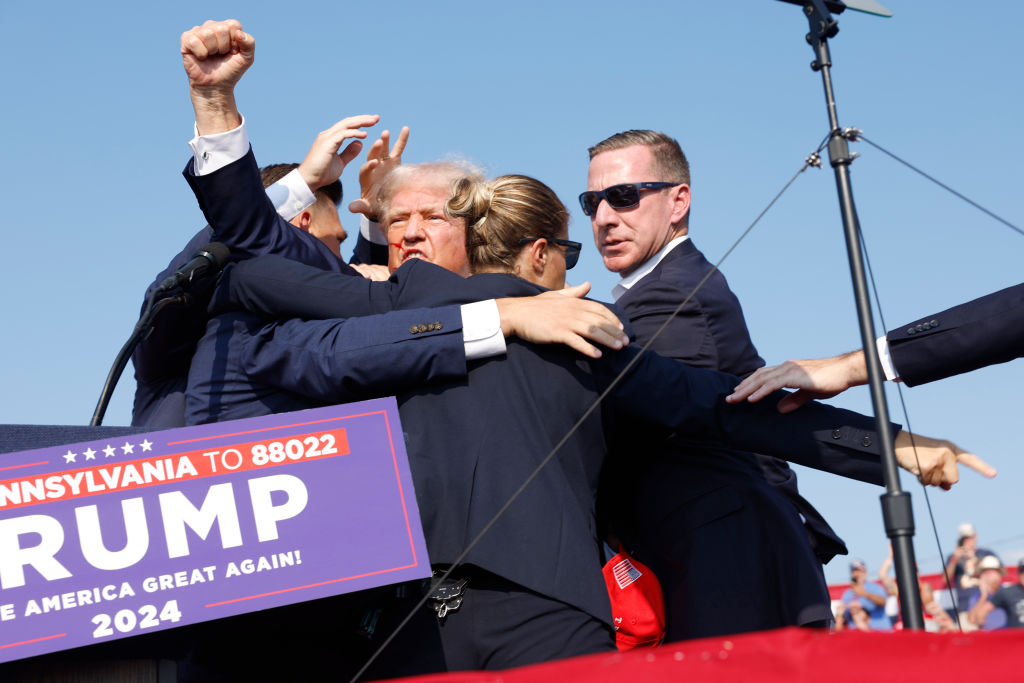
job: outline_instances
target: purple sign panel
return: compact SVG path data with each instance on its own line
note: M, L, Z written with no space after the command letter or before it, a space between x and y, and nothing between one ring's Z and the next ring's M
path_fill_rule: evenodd
M427 576L430 571L395 401L390 398L298 412L0 455L0 662Z

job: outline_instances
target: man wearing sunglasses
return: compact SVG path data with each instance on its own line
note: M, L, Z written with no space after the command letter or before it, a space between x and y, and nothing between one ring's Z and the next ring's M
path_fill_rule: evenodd
M665 589L669 641L797 625L824 625L832 618L820 563L847 549L820 515L796 490L795 475L782 460L674 442L653 442L642 447L661 455L638 471L636 463L610 468L605 498L617 502L610 514L613 528L659 576ZM691 197L689 165L677 141L660 132L633 129L610 137L591 148L587 190L578 197L584 213L591 218L595 241L606 268L623 276L612 292L617 303L628 315L640 344L653 340L651 350L691 365L746 376L765 364L751 342L740 304L722 274L714 270L688 236L688 223ZM630 453L639 450L635 442L616 451Z

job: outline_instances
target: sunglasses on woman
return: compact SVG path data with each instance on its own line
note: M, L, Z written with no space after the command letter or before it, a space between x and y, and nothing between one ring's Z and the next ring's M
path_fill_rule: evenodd
M545 239L549 242L566 248L565 257L566 269L572 269L577 263L581 250L582 244L578 242L556 238L548 237L528 237L520 240L518 245L523 245L541 239Z
M655 190L673 186L680 183L658 182L639 182L613 185L600 191L587 191L579 194L579 201L584 213L588 216L594 216L602 199L606 200L611 208L622 209L635 206L639 203L641 190Z

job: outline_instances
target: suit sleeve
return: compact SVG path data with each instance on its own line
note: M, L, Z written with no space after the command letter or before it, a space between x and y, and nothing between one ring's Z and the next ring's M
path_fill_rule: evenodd
M653 338L670 318L668 325L652 342L650 350L665 357L683 361L694 367L716 368L718 364L716 349L707 329L707 322L697 299L693 298L672 318L676 309L688 296L683 291L663 281L655 281L642 284L642 298L632 297L623 300L623 308L628 316L638 339L644 343Z
M360 231L349 263L354 264L388 265L388 249L387 245L377 244L367 239Z
M439 308L396 311L387 314L340 320L307 321L296 319L270 324L260 329L242 344L243 369L252 380L324 402L338 402L391 394L427 383L466 377L466 363L459 306L447 306Z
M883 484L879 442L872 417L814 402L797 411L783 416L774 408L784 392L756 403L727 404L724 400L739 380L730 374L696 368L650 353L643 353L611 395L614 414L631 418L629 424L634 430L654 427L678 432L691 439L724 443L733 448L767 454L796 463L874 484ZM606 385L636 357L640 349L629 347L623 351L606 354L607 361L597 363L599 382Z
M543 290L517 279L477 277L466 279L439 266L417 259L402 266L384 283L310 267L271 254L232 265L223 272L210 305L211 313L218 314L235 311L246 311L269 320L294 317L310 319L345 318L382 313L393 310L469 303L507 296L530 296Z
M912 322L888 332L887 339L895 368L902 380L910 387L974 370L986 366L1005 362L1024 356L1024 283L1023 283Z
M279 216L263 188L255 158L251 149L245 156L210 174L197 177L193 172L193 159L189 160L183 173L217 239L231 249L233 258L238 259L273 253L309 265L335 271L355 273L328 249L320 240L306 232L297 229Z
M218 282L217 288L210 303L210 314L218 314L233 311L247 311L263 318L274 319L298 317L314 319L345 318L383 313L395 309L394 298L400 288L395 281L373 282L363 277L328 271L310 266L276 255L268 255L249 259L227 267Z

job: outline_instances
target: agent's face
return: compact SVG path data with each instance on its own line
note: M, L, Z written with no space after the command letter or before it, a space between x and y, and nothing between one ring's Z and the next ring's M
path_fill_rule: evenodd
M469 268L465 245L465 220L448 218L444 211L444 205L448 197L448 190L441 188L420 188L409 186L398 190L392 197L383 225L389 246L389 268L392 272L408 260L416 258L423 259L463 276L468 276Z
M626 276L647 261L676 236L673 225L685 218L689 207L689 188L685 184L668 188L642 191L637 205L619 210L612 207L603 199L591 219L595 242L607 269ZM652 152L648 146L636 145L599 154L590 161L587 187L588 191L600 191L614 185L641 182L672 182L667 178L663 178L656 172ZM685 195L680 202L679 191Z
M309 233L321 241L336 255L340 257L340 244L347 238L347 234L341 222L337 207L327 200L318 200L311 208L311 220L309 226Z

